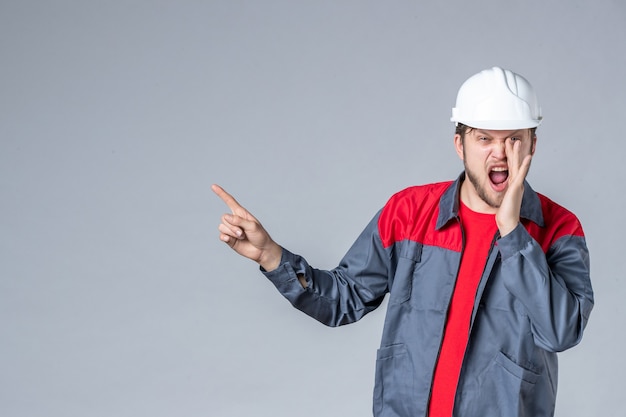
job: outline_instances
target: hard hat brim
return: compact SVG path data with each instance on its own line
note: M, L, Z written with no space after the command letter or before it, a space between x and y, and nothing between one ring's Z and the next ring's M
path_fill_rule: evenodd
M478 129L497 130L516 130L521 129L534 128L540 125L542 120L541 119L537 120L497 120L473 121L456 120L453 118L450 119L457 124L461 123L469 127Z

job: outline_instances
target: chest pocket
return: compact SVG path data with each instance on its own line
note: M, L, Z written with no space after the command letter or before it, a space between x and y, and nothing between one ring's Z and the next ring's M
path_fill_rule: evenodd
M411 308L419 310L428 310L446 312L454 288L460 260L460 253L455 252L440 248L427 247L424 251L423 245L413 242L406 242L407 246L400 252L395 273L389 300L391 305L410 303Z
M413 277L417 266L421 261L423 245L412 241L404 241L399 248L396 267L389 300L390 304L400 304L408 301L411 297L413 282Z

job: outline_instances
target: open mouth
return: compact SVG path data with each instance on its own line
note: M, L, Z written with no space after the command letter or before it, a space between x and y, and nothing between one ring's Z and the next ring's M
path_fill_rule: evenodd
M489 173L489 178L491 182L492 188L497 191L503 191L506 187L509 173L508 168L504 167L494 167Z

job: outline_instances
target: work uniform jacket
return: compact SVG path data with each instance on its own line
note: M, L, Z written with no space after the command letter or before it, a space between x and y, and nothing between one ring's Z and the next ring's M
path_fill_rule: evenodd
M381 344L377 354L373 410L375 416L424 417L427 413L433 377L464 246L463 231L458 217L459 193L463 175L456 181L412 187L395 194L368 225L336 268L329 271L314 269L303 258L284 249L280 266L266 275L283 295L297 308L328 326L336 326L354 322L380 305L386 293L390 293ZM557 387L557 353L579 343L593 305L593 294L589 276L588 252L580 223L573 214L532 189L526 182L521 209L521 223L503 238L495 234L475 298L467 346L455 399L454 416L476 417L553 416ZM304 289L297 276L302 274L309 285Z

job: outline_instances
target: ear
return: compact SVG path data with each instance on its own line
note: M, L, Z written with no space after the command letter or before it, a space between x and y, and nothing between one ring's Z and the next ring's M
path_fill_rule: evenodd
M536 148L537 137L535 134L532 139L531 151L531 155L535 156L534 155Z
M463 141L460 134L455 134L454 137L454 144L457 154L461 160L464 160L463 143Z

